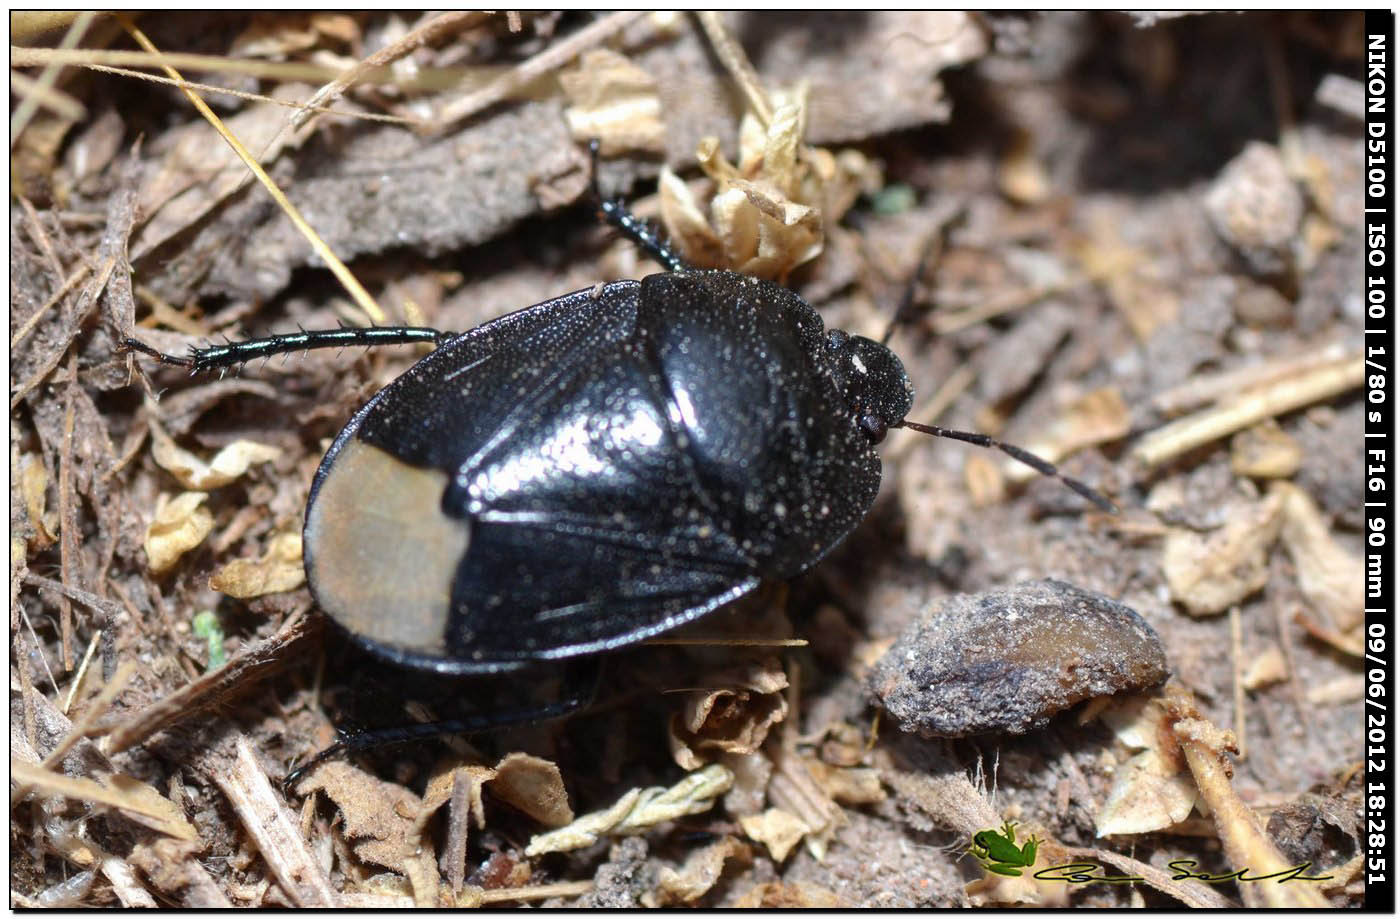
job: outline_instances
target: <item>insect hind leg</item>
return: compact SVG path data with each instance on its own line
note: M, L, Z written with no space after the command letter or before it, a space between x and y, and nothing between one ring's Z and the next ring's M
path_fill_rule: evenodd
M600 658L582 658L564 670L564 685L558 700L534 706L522 706L483 712L469 717L365 731L348 735L293 768L282 781L283 790L288 790L313 767L338 756L355 754L374 749L454 734L471 734L496 729L557 719L574 713L590 705L596 697L602 679L603 663Z
M388 327L346 327L328 330L303 331L191 349L189 355L184 357L164 353L134 338L126 338L123 343L126 349L144 354L165 364L187 368L192 373L235 367L252 360L314 349L408 344L422 342L440 344L454 334L429 328L392 326Z

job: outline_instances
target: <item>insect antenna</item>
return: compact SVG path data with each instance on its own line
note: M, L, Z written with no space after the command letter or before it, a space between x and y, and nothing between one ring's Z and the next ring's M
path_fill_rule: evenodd
M925 425L908 421L904 421L892 427L905 427L925 434L957 440L986 448L996 449L1048 477L1056 478L1072 490L1107 513L1115 514L1119 511L1116 505L1090 486L1079 480L1065 475L1053 464L1020 447L996 439L984 434L947 429L934 425Z
M181 357L164 353L134 338L126 338L123 343L126 349L147 355L165 364L187 368L193 373L237 367L251 360L322 348L337 348L356 345L373 346L428 342L440 344L456 334L423 327L390 327L376 326L364 328L355 327L297 332L198 348L191 348L189 356Z

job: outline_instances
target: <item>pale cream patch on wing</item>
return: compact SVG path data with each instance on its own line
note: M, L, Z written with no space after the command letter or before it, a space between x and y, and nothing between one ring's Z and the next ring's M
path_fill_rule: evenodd
M449 479L444 471L414 467L379 448L353 438L342 447L309 508L305 533L311 563L307 572L309 584L323 609L349 631L372 641L427 654L444 654L452 585L458 564L470 545L470 523L448 517L441 511L441 500Z

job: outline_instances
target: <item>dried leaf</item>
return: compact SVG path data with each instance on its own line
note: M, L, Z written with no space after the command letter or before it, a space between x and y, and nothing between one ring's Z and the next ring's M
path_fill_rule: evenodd
M90 778L70 776L48 770L39 765L11 758L11 781L34 787L37 791L105 805L119 809L153 829L178 839L195 840L198 834L177 806L150 786L130 776L114 775L103 776L101 782Z
M494 794L539 822L552 827L563 827L573 821L574 817L558 766L549 761L522 753L511 753L501 760L496 769L496 774L489 780Z
M35 550L42 550L57 540L58 526L56 515L45 515L48 474L40 457L18 453L18 460L20 489L28 517L35 530Z
M258 559L237 559L225 565L210 577L209 588L240 600L295 589L305 581L302 550L302 538L300 533L282 533L273 537L264 555Z
M559 80L571 103L565 114L574 138L580 141L598 138L601 156L611 156L631 150L665 153L665 128L661 114L661 104L655 81L645 71L617 52L599 48L585 52L581 57L577 69L559 74Z
M751 111L741 120L738 165L731 164L724 156L715 137L704 138L697 148L698 164L715 185L707 217L690 188L665 170L660 181L662 218L669 235L695 265L721 267L756 276L780 279L822 251L825 226L835 225L861 192L879 186L878 167L862 155L848 150L839 156L803 145L808 103L806 86L770 93L775 111L766 127Z
M1144 750L1119 766L1111 788L1096 820L1096 835L1102 836L1153 832L1179 823L1189 815L1196 802L1196 790L1190 776L1181 772L1179 760L1169 759L1156 750Z
M1277 644L1270 643L1262 652L1253 657L1249 667L1241 679L1242 687L1247 690L1254 690L1288 679L1288 668L1285 656Z
M1163 547L1162 566L1173 599L1182 604L1191 615L1199 617L1219 613L1263 587L1268 579L1266 553L1278 534L1282 521L1283 496L1273 493L1260 502L1250 504L1238 503L1225 512L1226 523L1220 529L1205 535L1182 528L1170 528Z
M342 832L356 855L362 860L407 874L409 862L416 860L422 840L419 818L424 803L402 786L380 780L346 762L332 760L322 764L302 778L298 789L307 795L317 790L323 791L340 812Z
M427 784L419 816L420 827L435 812L452 798L457 777L462 775L467 783L467 809L479 829L485 827L483 787L490 782L495 796L530 817L549 826L564 826L574 819L558 768L553 762L519 752L508 754L494 767L471 764L448 764L435 770Z
M723 802L726 810L731 816L739 816L757 814L763 809L768 783L773 771L773 762L760 751L742 754L728 753L721 755L720 762L732 771L735 783L726 794Z
M1013 202L1023 205L1035 205L1044 202L1050 193L1053 186L1044 164L1035 154L1035 146L1030 135L1025 132L1019 132L998 165L998 185L1002 193Z
M745 835L766 847L774 861L782 862L797 844L812 829L801 819L788 811L778 808L770 808L761 814L741 817L739 823Z
M230 483L241 477L253 464L273 461L281 455L281 449L247 440L236 441L223 448L207 463L179 446L156 424L151 424L152 455L156 462L168 471L186 488L207 491Z
M1276 421L1271 418L1238 433L1231 439L1231 469L1238 475L1259 478L1288 478L1295 474L1301 466L1303 455L1302 449L1296 440L1283 431Z
M195 223L234 191L242 187L250 174L241 159L225 144L213 142L209 126L201 119L169 131L162 138L162 148L168 151L158 169L146 170L138 204L138 213L150 216L131 245L131 257L137 259ZM299 146L311 132L283 132L287 114L282 106L269 101L253 105L224 119L226 128L250 150L258 151L262 162L271 163L287 148ZM310 96L312 88L303 83L287 82L275 86L268 95L279 101L298 103Z
M673 716L670 725L670 743L673 757L682 768L693 769L705 763L705 754L724 753L751 753L761 747L771 727L787 716L787 701L784 692L788 684L785 672L777 658L768 658L742 668L714 675L707 682L723 687L692 695L683 712Z
M526 849L527 856L577 849L591 845L606 834L623 835L641 832L661 822L705 811L713 805L714 798L728 790L734 779L728 768L713 764L687 776L670 789L659 787L629 790L613 807L582 816L568 826L533 837Z
M651 907L694 902L709 891L719 879L726 861L732 858L747 864L752 858L751 848L735 837L728 836L689 855L679 871L663 866L659 869L656 894L644 894L644 904Z
M979 907L995 905L1039 906L1049 908L1062 908L1067 906L1072 885L1057 881L1039 880L1034 877L1035 873L1051 864L1048 860L1048 846L1042 846L1035 863L1023 870L1022 876L1006 876L988 871L984 872L982 877L965 885L964 890L971 905Z
M773 806L795 815L807 828L805 843L808 850L817 861L823 859L828 845L834 836L837 826L846 819L840 808L816 780L810 767L816 761L809 757L780 748L771 751L775 764L775 772L769 782L768 799Z
M140 813L149 819L142 822L154 829L178 839L195 840L199 838L195 827L186 820L182 808L161 794L153 787L133 777L121 773L100 777L102 782L122 795L127 803L122 805L125 809Z
M1126 747L1143 751L1120 766L1104 805L1096 819L1096 835L1145 833L1165 828L1186 819L1198 798L1195 785L1184 766L1167 724L1168 713L1159 697L1139 696L1106 709L1101 716Z
M1362 623L1364 618L1365 592L1364 563L1360 557L1347 551L1333 538L1319 509L1307 494L1289 482L1275 482L1270 489L1270 496L1281 496L1283 510L1280 537L1294 563L1300 589L1314 610L1324 615L1339 632L1349 632Z
M359 38L359 29L352 18L345 14L315 13L309 14L278 12L255 14L245 29L233 41L227 53L229 57L284 59L320 46L325 36L347 44Z
M155 516L147 530L144 544L151 572L159 574L171 568L182 555L199 545L212 529L213 515L201 505L209 496L203 492L184 492L172 499L164 492L158 499Z
M878 770L868 767L849 767L831 766L819 760L805 759L804 763L816 782L830 798L845 805L859 805L879 803L888 797L881 783Z
M1323 705L1352 703L1361 701L1365 694L1365 680L1361 673L1342 675L1324 684L1310 688L1306 694L1306 701L1311 705Z

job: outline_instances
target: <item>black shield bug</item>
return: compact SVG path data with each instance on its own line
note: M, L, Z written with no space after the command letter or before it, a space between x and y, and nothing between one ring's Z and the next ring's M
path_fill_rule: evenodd
M1111 510L1107 501L1038 458L988 437L907 423L913 389L900 360L880 342L825 328L815 309L778 284L726 271L692 270L618 203L607 201L600 212L671 270L639 280L614 281L536 304L456 336L420 328L381 328L304 332L196 350L187 358L167 356L131 339L128 346L195 372L234 366L250 359L318 347L435 341L441 345L378 393L346 425L325 455L311 487L303 530L307 582L321 609L363 645L396 663L451 674L504 672L535 661L570 658L627 646L700 617L753 590L763 579L788 579L811 567L851 533L874 502L882 474L876 446L890 429L905 426L1004 450Z

